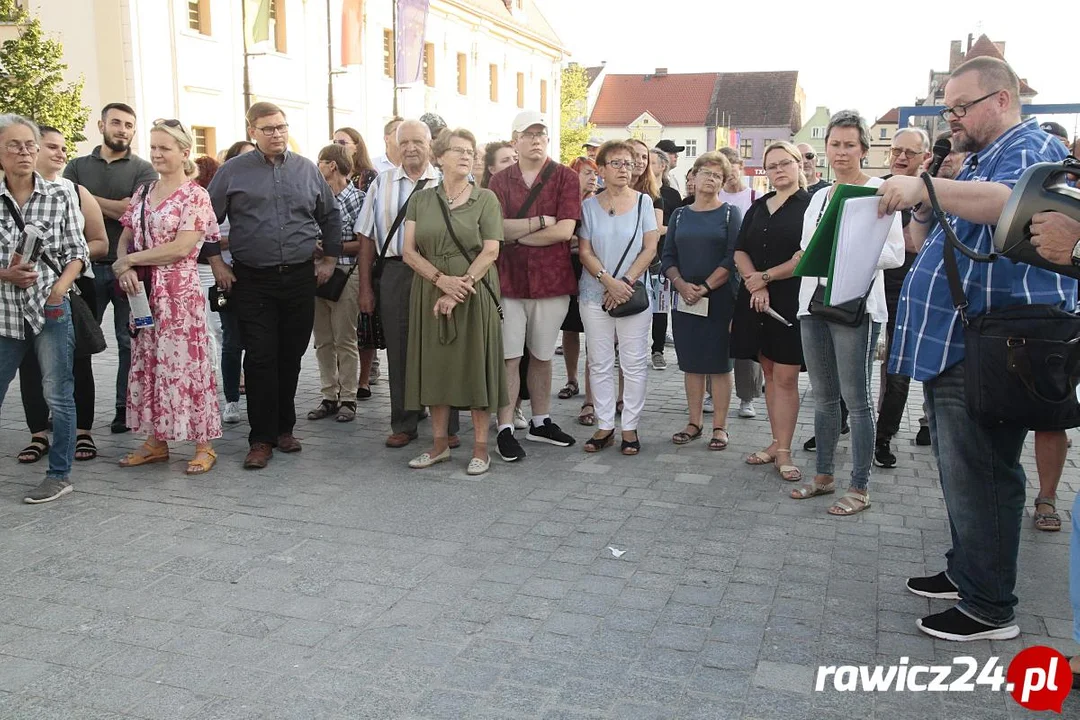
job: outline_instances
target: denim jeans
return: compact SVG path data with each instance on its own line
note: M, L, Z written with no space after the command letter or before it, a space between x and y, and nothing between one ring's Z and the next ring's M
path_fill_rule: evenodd
M28 324L24 329L24 339L0 337L0 403L30 347L34 349L40 366L44 396L51 410L53 419L53 436L48 455L49 465L46 476L63 480L69 477L74 457L76 423L73 368L75 339L69 302L65 297L60 306L45 306L46 317L44 326L39 334L33 335Z
M128 379L131 362L131 337L129 331L130 307L126 294L117 291L114 282L115 278L111 263L94 263L93 267L96 304L95 315L99 323L102 321L106 307L112 301L114 331L118 352L118 363L116 381L115 405L117 409L126 408Z
M242 365L242 357L243 351L236 311L227 309L218 313L222 331L221 368L223 392L227 402L238 402Z
M802 318L800 323L804 357L812 385L815 407L816 471L818 475L834 475L835 453L841 430L841 395L846 402L849 412L853 466L850 487L861 490L867 489L874 450L875 420L870 398L870 382L874 352L881 325L867 316L859 327L849 327L827 322L811 315Z
M952 536L952 546L946 554L948 576L958 588L961 599L956 607L970 617L993 626L1003 626L1014 622L1017 599L1014 592L1026 480L1020 457L1027 430L1013 427L983 427L973 421L966 409L963 362L924 384L932 446L936 458Z

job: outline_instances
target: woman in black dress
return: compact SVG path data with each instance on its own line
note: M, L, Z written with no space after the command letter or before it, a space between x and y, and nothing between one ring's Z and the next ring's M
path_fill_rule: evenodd
M735 254L735 264L744 279L735 304L731 345L733 357L759 361L765 374L765 400L774 441L767 448L749 455L745 461L751 465L775 464L783 480L794 482L802 478L801 471L791 463L791 445L799 410L798 383L803 361L798 312L800 280L792 275L799 258L804 214L811 198L805 190L806 180L800 169L800 153L788 142L776 142L766 147L762 163L775 190L756 200L748 210L740 232ZM767 313L767 309L773 310L791 323L788 327Z

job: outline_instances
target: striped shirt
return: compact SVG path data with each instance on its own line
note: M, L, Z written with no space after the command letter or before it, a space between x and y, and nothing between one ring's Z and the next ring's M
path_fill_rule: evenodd
M79 221L79 208L72 202L70 193L61 183L47 181L34 172L34 188L28 201L20 209L25 225L36 225L43 233L44 252L62 270L74 260L82 260L84 266L89 266L89 252ZM24 339L27 323L35 335L42 331L45 321L45 303L59 277L45 262L39 259L34 269L39 273L37 282L25 290L9 282L0 282L0 337ZM16 246L22 235L6 201L0 199L0 267L9 267ZM17 207L18 201L10 194L6 181L0 181L0 196L7 196Z
M963 360L965 352L962 322L952 302L944 264L945 235L942 227L934 227L902 287L888 372L908 376L920 381L932 380ZM977 263L954 251L968 304L967 315L974 318L989 310L1021 304L1050 304L1071 312L1075 306L1078 282L1042 269L1001 258L993 263ZM1067 153L1057 139L1040 130L1035 119L1029 119L1009 129L983 150L969 155L957 180L979 182L998 182L1013 188L1027 167L1036 163L1061 161ZM952 215L946 216L961 243L979 253L992 252L994 226L973 223Z
M355 233L371 239L376 243L376 259L380 255L384 244L387 240L386 235L393 223L401 207L405 205L416 184L407 175L402 167L396 167L379 174L369 187L360 213L355 222L354 229ZM386 250L386 257L401 257L404 234L404 222L402 222ZM431 187L436 184L438 176L433 166L429 164L420 178L428 179L426 187Z
M353 226L361 211L365 193L361 191L352 183L348 183L342 192L336 196L341 218L342 236L342 243L355 241ZM350 266L357 263L357 255L346 255L343 251L338 258L338 265Z

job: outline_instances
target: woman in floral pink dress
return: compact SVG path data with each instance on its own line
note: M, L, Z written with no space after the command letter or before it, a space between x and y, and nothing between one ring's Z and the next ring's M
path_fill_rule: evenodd
M131 296L144 288L140 275L149 277L149 300L154 326L142 329L133 336L127 402L127 421L132 430L149 436L142 446L119 461L123 468L168 461L170 441L195 441L197 451L186 467L188 475L208 472L217 460L211 442L222 434L216 386L197 262L200 247L204 241L217 242L219 231L208 194L192 178L197 171L191 157L192 137L178 120L158 120L151 130L150 158L161 179L137 191L120 221L126 227L118 245L118 258L113 267L120 287Z

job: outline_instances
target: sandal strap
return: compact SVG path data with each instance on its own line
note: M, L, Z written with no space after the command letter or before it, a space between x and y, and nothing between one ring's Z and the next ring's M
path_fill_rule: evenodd
M1034 500L1034 505L1048 505L1056 510L1056 497L1051 497L1039 496Z

